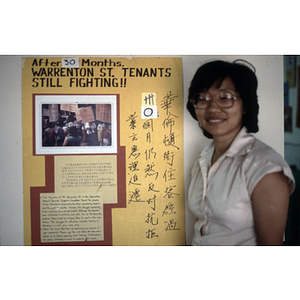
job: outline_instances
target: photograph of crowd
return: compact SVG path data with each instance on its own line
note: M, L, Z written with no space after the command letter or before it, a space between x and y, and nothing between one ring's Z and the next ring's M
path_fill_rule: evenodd
M86 146L112 146L111 118L111 104L73 104L67 103L65 104L42 104L42 146L45 147Z

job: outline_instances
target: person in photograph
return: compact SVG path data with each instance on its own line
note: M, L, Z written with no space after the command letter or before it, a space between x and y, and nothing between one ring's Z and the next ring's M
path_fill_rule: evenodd
M83 124L82 128L83 136L83 140L87 145L88 146L95 146L98 144L97 135L97 128L95 123L93 122L87 122Z
M57 146L62 146L64 141L65 135L61 125L60 122L56 122L55 131L56 138L56 142Z
M45 128L43 136L44 140L44 146L48 147L51 146L55 146L55 132L53 128L52 122L48 122L45 124Z
M294 191L294 179L290 168L284 159L274 149L255 138L252 133L258 132L258 116L259 108L257 92L257 80L254 67L245 61L239 60L232 63L218 60L206 63L197 70L190 84L187 108L191 115L198 123L204 134L207 138L212 139L211 143L202 150L191 171L191 179L188 196L189 208L197 219L194 229L193 245L282 245L287 218L290 194Z
M109 124L104 123L103 124L99 124L97 128L98 132L98 141L100 142L100 146L111 146L111 131L108 125Z
M68 127L68 134L65 139L63 143L63 146L80 146L82 139L79 133L78 129L75 124Z

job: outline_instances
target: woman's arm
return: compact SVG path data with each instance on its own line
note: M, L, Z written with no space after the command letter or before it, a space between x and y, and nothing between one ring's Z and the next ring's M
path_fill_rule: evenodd
M251 196L254 217L254 221L258 245L282 245L286 225L289 203L289 189L288 180L281 171L274 173L268 174L261 179L255 187Z
M64 140L63 145L63 146L67 146L67 137L69 137L69 135L67 135Z

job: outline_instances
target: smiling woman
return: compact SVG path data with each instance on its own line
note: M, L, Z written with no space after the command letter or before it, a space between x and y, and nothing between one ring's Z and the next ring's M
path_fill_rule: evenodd
M210 133L214 138L214 142L218 144L215 151L213 160L217 160L229 147L235 137L242 128L242 118L244 113L243 106L243 102L236 92L235 87L232 81L228 76L222 82L220 86L215 82L205 94L205 98L202 93L199 94L198 99L200 98L196 104L194 103L195 113L202 129ZM206 99L204 101L200 99Z
M191 83L187 107L193 118L199 122L205 136L214 140L201 153L193 168L189 192L189 205L192 212L197 218L193 241L193 245L282 245L290 194L294 189L294 179L289 167L282 157L270 147L258 140L251 133L258 132L258 116L257 81L255 73L244 64L236 62L232 63L220 61L216 61L205 64L198 69Z

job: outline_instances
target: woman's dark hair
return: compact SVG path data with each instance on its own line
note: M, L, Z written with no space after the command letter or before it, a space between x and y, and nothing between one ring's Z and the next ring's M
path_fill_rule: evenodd
M213 84L217 82L221 85L224 79L228 77L231 79L242 100L245 114L243 115L242 126L245 126L248 132L256 133L259 129L258 124L258 116L259 108L257 94L257 88L258 84L256 75L255 74L255 68L253 72L246 64L251 64L242 60L237 60L232 63L218 60L216 61L208 62L200 67L196 72L192 80L190 85L187 105L187 109L195 120L197 119L194 106L190 100L195 94L209 89ZM203 129L202 129L205 136L212 139L212 135Z
M72 125L74 126L70 126L68 130L69 130L70 135L76 137L78 136L78 131L76 127L77 126Z

